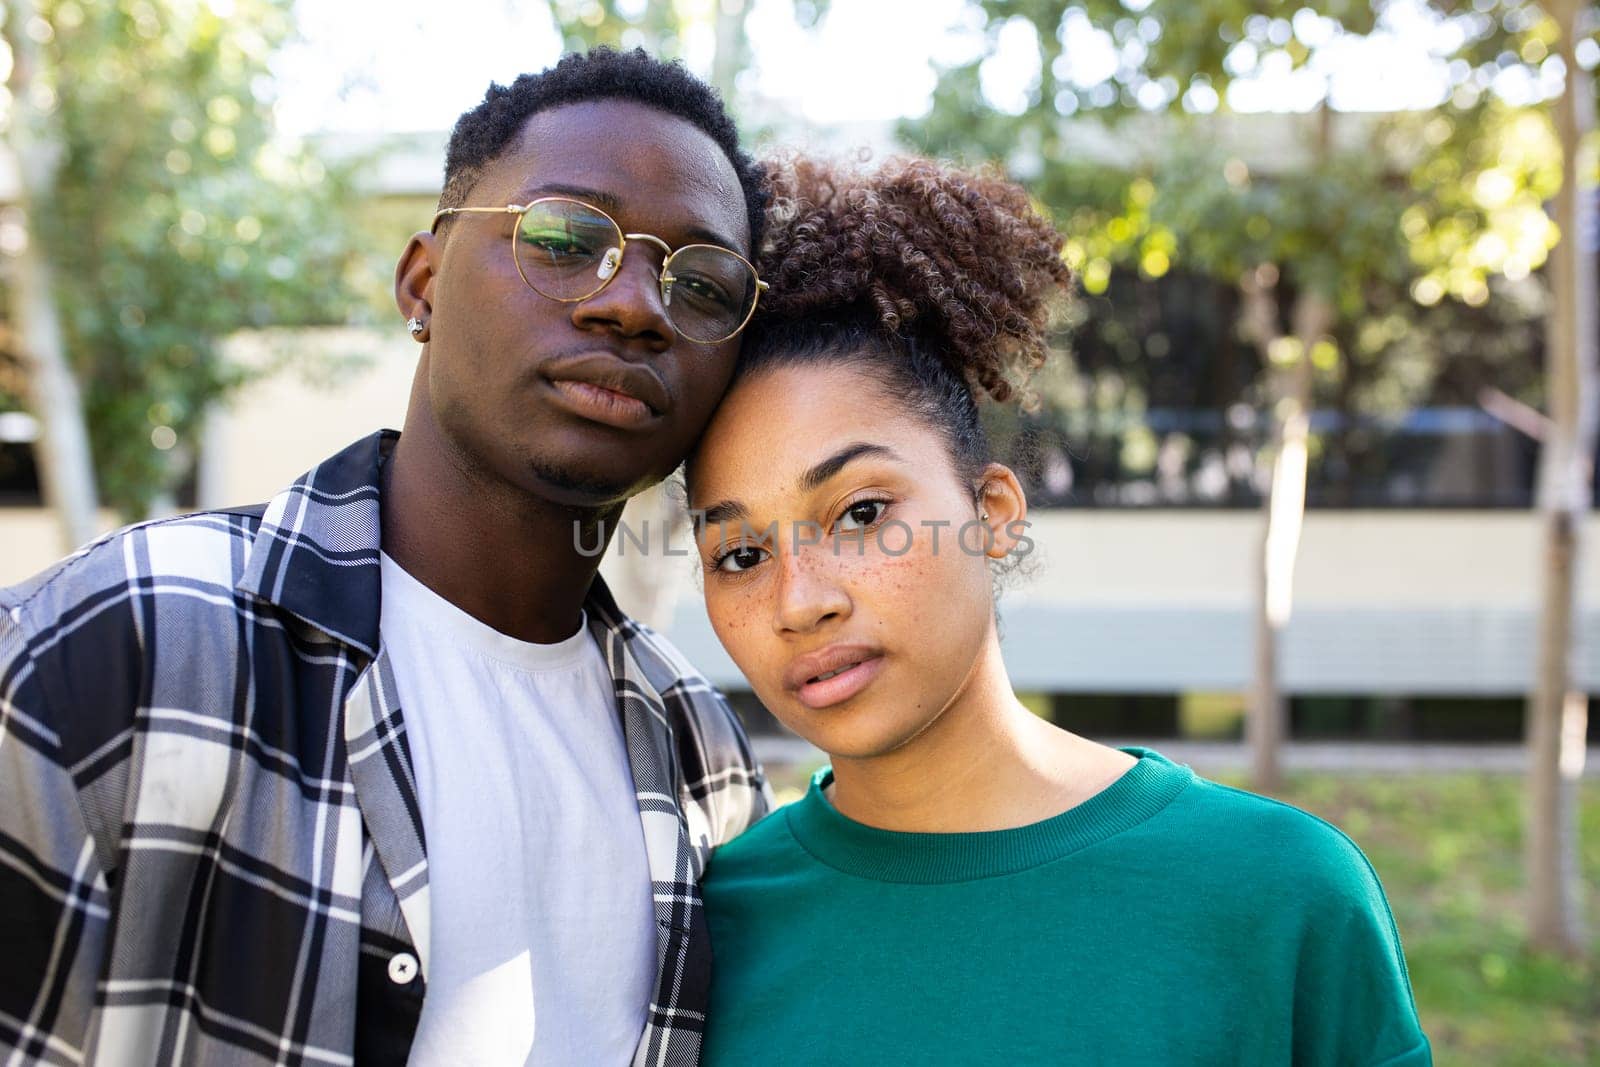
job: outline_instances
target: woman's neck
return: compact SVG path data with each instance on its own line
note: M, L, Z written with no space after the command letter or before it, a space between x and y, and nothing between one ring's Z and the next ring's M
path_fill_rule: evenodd
M884 829L911 832L962 832L1010 829L1050 818L1098 793L1134 764L1133 756L1073 735L1035 716L1016 698L1005 671L994 632L959 692L926 729L894 751L872 757L834 759L830 799L840 813L860 823Z

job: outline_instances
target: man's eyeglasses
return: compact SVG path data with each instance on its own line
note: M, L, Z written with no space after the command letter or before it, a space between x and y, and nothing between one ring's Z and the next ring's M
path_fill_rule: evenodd
M724 341L739 333L752 317L760 292L768 288L749 261L729 249L710 244L689 244L674 250L657 236L640 233L624 233L615 221L597 207L566 197L545 197L523 205L511 204L502 208L462 207L442 209L433 218L434 231L443 217L459 214L519 215L511 240L515 264L524 282L535 291L558 302L579 302L599 293L619 272L629 240L648 241L666 253L658 279L662 303L674 328L689 341L708 344Z

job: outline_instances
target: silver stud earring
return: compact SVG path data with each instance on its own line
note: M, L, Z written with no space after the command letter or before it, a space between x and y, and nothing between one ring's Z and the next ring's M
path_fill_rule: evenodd
M419 317L411 317L407 322L407 328L412 336L418 338L425 328L425 323Z
M987 512L981 512L980 519L984 521L987 521L989 517Z

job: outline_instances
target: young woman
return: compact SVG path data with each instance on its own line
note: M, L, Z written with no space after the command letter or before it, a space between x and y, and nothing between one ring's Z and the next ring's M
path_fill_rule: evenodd
M1416 1015L1395 926L1371 865L1338 829L1287 805L1214 784L1148 750L1106 748L1043 722L1017 701L1000 655L992 588L997 568L1026 547L1026 499L1014 473L990 459L976 400L1011 401L1020 378L1043 361L1046 308L1068 285L1058 235L1014 185L920 161L893 161L868 174L800 164L780 175L774 237L760 273L772 283L744 351L742 369L686 471L710 617L720 638L767 708L832 758L805 795L717 853L704 887L716 961L705 1049L706 1064L1265 1064L1412 1065L1432 1062Z

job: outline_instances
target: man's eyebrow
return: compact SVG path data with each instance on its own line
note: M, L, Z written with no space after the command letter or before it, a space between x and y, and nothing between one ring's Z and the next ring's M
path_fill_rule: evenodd
M880 457L903 463L903 459L895 452L886 446L865 442L857 442L846 446L831 456L818 463L803 473L798 481L799 488L805 492L813 491L833 477L852 461L869 456Z
M738 244L730 238L713 230L697 225L691 225L685 229L686 235L690 237L693 243L701 243L715 245L743 255Z
M615 194L601 190L563 183L542 183L524 192L526 199L524 203L547 196L563 196L585 201L614 215L622 213L623 207L621 198ZM692 224L684 228L684 234L691 239L689 243L708 243L739 252L740 245L724 234L701 225Z
M613 193L581 186L561 183L543 183L527 191L528 201L550 196L564 196L584 201L613 213L620 212L622 207L621 199Z

